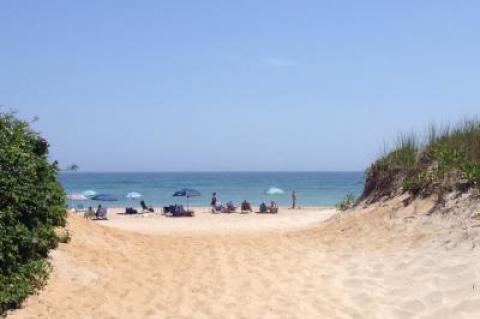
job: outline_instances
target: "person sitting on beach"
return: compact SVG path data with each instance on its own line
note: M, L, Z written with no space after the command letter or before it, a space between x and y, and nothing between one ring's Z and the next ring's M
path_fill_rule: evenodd
M251 202L250 204L248 201L244 200L241 204L241 210L242 214L244 212L252 212Z
M268 211L267 204L266 206L265 202L262 202L259 207L259 213L267 213Z
M271 213L278 213L278 210L279 208L277 203L273 201L271 201L270 204L269 208L268 206L268 211Z
M233 203L234 202L231 201L227 202L225 211L223 211L227 213L231 213L235 212L236 208Z
M142 210L143 213L148 212L146 213L150 212L154 212L154 211L153 207L148 207L143 199L142 201L141 199L140 203Z
M212 206L212 213L218 213L222 212L223 208L223 206L221 202L222 201L216 201L214 206Z
M101 210L102 206L103 205L99 204L95 213L95 216L97 219Z
M92 206L89 206L88 210L84 213L84 217L88 219L89 218L91 218L96 217L96 213Z
M97 219L106 219L107 212L107 208L106 207L102 207L102 205L98 205L98 207L96 211L95 215Z

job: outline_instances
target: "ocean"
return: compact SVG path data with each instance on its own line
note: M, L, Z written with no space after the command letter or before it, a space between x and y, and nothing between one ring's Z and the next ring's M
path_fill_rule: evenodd
M232 201L237 204L246 199L256 206L263 201L275 200L281 206L291 205L291 191L296 190L298 206L330 206L339 202L346 194L351 193L357 196L362 193L364 182L364 172L223 172L141 173L113 173L61 172L59 178L67 194L91 190L116 196L119 200L114 202L82 201L68 201L69 206L75 207L79 204L86 206L103 204L109 207L119 207L138 206L139 200L129 200L124 197L128 192L137 192L143 195L142 199L149 205L158 207L174 203L185 204L186 200L180 197L171 197L174 192L183 188L193 188L199 191L202 195L190 199L190 206L208 206L213 192L217 192L217 198L224 203L228 201ZM285 194L268 196L264 193L271 187L277 187L284 190Z

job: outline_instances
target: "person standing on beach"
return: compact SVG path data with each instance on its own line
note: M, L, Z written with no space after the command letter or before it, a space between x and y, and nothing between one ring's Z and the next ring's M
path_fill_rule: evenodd
M214 210L215 209L217 202L216 192L213 192L212 195L211 202L211 206Z
M295 191L296 190L293 190L291 195L292 197L292 209L295 209L296 207L297 195Z

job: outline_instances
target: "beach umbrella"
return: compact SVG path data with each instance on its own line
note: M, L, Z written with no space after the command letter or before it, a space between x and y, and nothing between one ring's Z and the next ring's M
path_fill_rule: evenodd
M141 196L142 198L142 194L141 194L137 192L131 192L129 193L125 196L126 198L131 200L140 198Z
M201 196L201 193L195 189L185 188L175 192L173 195L175 197L186 197L187 199L187 211L189 207L189 198L192 197Z
M73 194L69 194L66 196L68 200L74 200L76 201L87 200L87 197L80 193L71 193Z
M91 197L96 195L97 193L93 190L86 190L82 192L83 195L87 197Z
M268 195L280 195L284 194L284 191L282 189L275 187L271 187L267 190L266 190L265 194Z
M118 198L112 195L108 194L99 194L97 195L96 195L91 198L92 200L101 201L118 201Z

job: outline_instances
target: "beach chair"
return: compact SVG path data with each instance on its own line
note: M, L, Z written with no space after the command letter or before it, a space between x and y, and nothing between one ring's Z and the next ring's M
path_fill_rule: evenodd
M257 213L268 213L268 209L265 203L261 203L259 207L259 212Z
M153 207L148 207L143 199L142 201L141 199L140 204L142 209L142 213L147 213L152 212L153 214L154 210Z
M241 213L243 214L248 213L253 211L250 203L246 201L243 201L241 204Z
M91 207L89 207L89 209L85 211L83 216L84 216L85 219L92 219L96 217L96 215L95 210Z
M233 202L229 201L230 202L227 202L226 206L223 212L228 213L234 213L236 211L236 207L234 206Z
M224 210L224 206L219 202L213 207L212 208L212 213L222 213Z
M96 219L103 220L107 220L107 208L105 207L101 207L101 208L97 210L96 215Z
M185 210L183 206L181 205L175 205L174 208L173 212L170 212L170 216L173 217L192 217L194 216L194 212L191 210Z
M227 203L227 208L229 213L235 213L235 212L237 209L233 203L233 201L232 203L231 201Z
M278 213L279 209L278 206L274 206L276 207L270 207L269 209L269 213L275 214Z
M268 207L268 212L274 214L278 213L279 209L279 207L277 203L273 201L272 200L270 207Z

